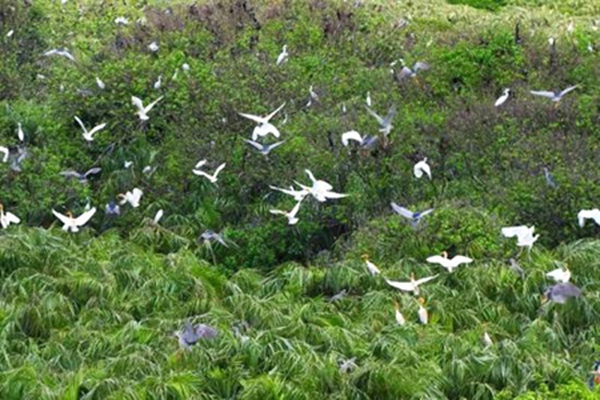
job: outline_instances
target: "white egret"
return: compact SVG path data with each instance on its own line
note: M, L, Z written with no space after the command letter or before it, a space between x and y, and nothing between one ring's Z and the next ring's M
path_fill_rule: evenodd
M118 194L117 197L123 199L119 201L120 205L123 205L127 203L128 203L134 208L138 208L141 197L143 195L143 191L138 188L134 188L132 191L128 191L124 194Z
M270 123L271 118L272 118L286 105L285 101L281 106L271 113L263 117L250 114L242 113L238 113L239 115L249 119L259 124L254 128L252 135L252 140L256 141L258 137L263 137L269 134L271 134L278 138L280 137L280 133L274 125Z
M483 343L486 348L492 346L493 344L493 342L490 336L487 332L488 331L484 331L483 337L482 339Z
M393 106L389 109L388 113L385 118L382 117L376 113L370 108L367 106L365 106L367 110L377 121L380 126L379 132L383 133L387 137L391 131L393 127L391 123L397 111L395 106Z
M190 65L188 63L184 63L181 68L186 72L188 72L190 69Z
M159 209L155 215L152 222L154 226L155 225L158 225L159 221L160 221L164 214L164 213L163 209Z
M7 162L9 157L9 149L7 147L1 146L0 147L0 153L4 153L4 157L2 158L2 162Z
M497 107L505 103L508 99L509 98L511 89L507 88L505 88L502 95L497 99L494 105Z
M85 225L92 217L96 213L96 208L94 207L75 218L74 218L72 213L69 211L64 215L58 212L53 209L52 212L64 225L62 228L63 230L68 232L69 230L74 233L79 231L79 227Z
M414 174L416 178L420 178L424 175L422 174L424 173L428 175L429 179L432 179L430 166L427 163L427 158L424 158L424 159L415 164L413 170Z
M16 224L20 223L20 219L15 215L9 212L5 212L3 204L0 204L0 224L4 230L5 229L12 223L12 224Z
M571 277L571 272L567 267L563 268L559 267L559 268L553 270L547 273L546 274L547 277L552 279L556 282L563 283L569 282L569 281Z
M211 183L215 184L217 182L219 173L225 168L226 164L227 163L222 163L222 164L218 166L212 175L207 173L207 172L197 169L199 163L202 167L205 163L206 165L206 160L201 160L192 171L195 175L202 176L208 179Z
M473 259L460 255L455 255L452 259L448 259L448 253L443 251L441 255L432 256L427 258L426 261L430 263L436 263L447 269L449 273L452 273L454 269L463 264L467 264L473 262Z
M577 88L580 85L575 85L567 88L560 92L546 91L530 91L531 94L551 99L554 102L559 102L562 98L563 96Z
M429 209L419 212L413 212L405 208L400 206L394 202L391 202L391 206L394 211L400 215L406 218L411 220L411 225L416 226L423 217L433 212L435 209Z
M533 226L529 227L525 226L515 226L513 227L505 227L501 229L502 235L508 238L517 237L517 246L522 247L529 247L530 250L533 245L540 235L533 235L535 227Z
M153 52L157 52L159 49L159 47L156 41L155 41L148 45L148 49Z
M593 219L596 224L600 226L600 209L597 208L593 209L584 209L580 210L577 217L578 217L578 222L580 227L584 227L586 218L587 219Z
M395 319L397 323L397 324L402 326L405 325L406 321L400 310L399 304L395 301L393 301L393 303L395 311Z
M369 108L370 107L372 106L372 102L369 90L367 93L366 100L366 104Z
M288 224L291 225L295 225L299 220L296 216L300 208L301 202L303 201L298 201L291 211L288 212L276 209L273 209L269 210L270 213L276 215L284 215L288 220Z
M76 61L74 57L70 54L68 50L63 48L59 48L61 49L54 49L50 50L43 54L45 56L57 55L65 57L72 61Z
M153 102L148 105L149 106L144 107L141 99L133 95L131 99L134 106L135 105L138 109L138 111L134 114L139 115L139 116L142 121L145 121L149 119L148 115L147 114L159 101L163 99L163 96L161 96Z
M127 161L127 159L124 163L124 168L127 169L129 168L134 164L133 161Z
M262 154L266 156L267 155L275 148L279 146L284 143L285 143L285 140L274 143L268 145L264 144L261 144L253 140L244 139L244 141L258 150Z
M153 86L155 90L161 89L160 88L162 84L162 75L159 75L158 79L157 80L154 84Z
M365 264L370 275L373 276L380 274L380 269L374 264L370 261L367 254L363 254L361 257L365 263Z
M19 141L22 142L24 141L24 132L23 132L21 123L19 121L18 126L18 133L17 131Z
M282 49L282 51L278 56L276 63L277 66L280 65L288 60L288 57L289 55L287 51L287 45L284 45Z
M574 285L568 282L563 283L559 283L548 288L544 293L542 299L542 303L549 301L554 302L560 304L564 304L569 298L574 297L580 297L582 293L581 289Z
M10 30L6 35L7 38L9 38L13 36L14 32L14 30Z
M101 89L105 89L106 86L104 82L98 77L94 78L96 79L97 86Z
M386 281L389 285L402 291L413 292L414 295L419 295L419 286L436 278L440 274L419 279L420 280L415 280L414 273L411 273L410 280L409 282L394 281L386 279Z
M130 22L124 17L120 16L120 17L115 18L114 22L118 25L126 25Z
M76 120L83 130L83 137L86 141L91 142L94 140L93 135L106 127L106 123L99 124L94 127L89 131L88 131L86 127L81 120L76 116L73 118Z
M418 315L420 323L424 325L429 323L428 322L429 318L428 312L424 305L425 305L425 299L421 296L418 300L418 307L419 305Z

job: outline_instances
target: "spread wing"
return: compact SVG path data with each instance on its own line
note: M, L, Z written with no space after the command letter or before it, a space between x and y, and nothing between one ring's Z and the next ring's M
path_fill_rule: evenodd
M474 260L470 258L465 256L460 255L456 255L452 260L456 265L467 263L470 263Z
M281 110L286 104L286 102L283 103L283 104L274 111L268 115L264 118L265 122L267 122Z
M87 177L89 175L96 174L100 172L101 172L102 169L99 167L95 167L90 169L86 172L85 171L84 177Z
M226 164L227 163L222 163L222 164L218 166L213 175L216 178L221 171L225 168Z
M285 143L285 140L284 140L282 141L281 141L271 144L267 146L267 150L270 151L284 143Z
M579 85L576 85L569 87L565 89L561 92L560 92L559 96L561 97L577 88L578 86Z
M530 91L531 94L548 98L553 98L555 97L555 93L550 91Z
M513 227L505 227L501 229L502 235L508 238L510 238L516 236L520 236L524 234L527 230L527 226L515 226Z
M419 70L427 70L431 67L426 63L422 62L416 62L413 68L415 72Z
M439 275L437 273L436 275L428 277L422 278L416 281L415 283L416 285L420 285L425 283L434 279Z
M74 118L78 123L80 125L84 132L87 132L87 129L81 120L81 119L76 116Z
M360 133L356 131L355 132L354 130L343 133L341 137L342 138L342 142L344 146L348 146L349 142L349 140L353 140L359 143L360 144L362 144L363 140L363 139Z
M55 216L57 218L66 225L71 224L71 219L68 217L60 213L59 213L53 209L52 212Z
M249 144L255 148L259 150L262 150L263 146L259 143L253 140L244 139L245 142Z
M426 261L430 263L435 263L443 265L447 259L441 256L437 255L436 256L432 256L427 258Z
M146 107L144 110L146 113L150 111L158 102L162 100L164 96L160 96L160 97Z
M90 136L99 131L103 129L106 125L106 123L102 123L102 124L96 126L91 130L88 133Z
M85 177L84 176L76 171L72 170L68 170L58 173L61 175L67 178L75 178L79 179L83 177Z
M384 119L376 113L369 107L365 105L365 107L370 114L375 118L380 125L384 125Z
M400 290L405 291L413 291L413 286L412 282L403 282L387 280L386 278L386 282L391 286Z
M5 215L6 219L9 223L13 223L16 224L20 223L20 219L15 215L9 212L6 212Z
M398 205L394 202L391 202L391 206L394 211L400 215L406 218L412 219L414 214L413 212L405 208Z
M250 114L242 113L240 113L238 112L239 115L246 118L261 124L265 121L264 120L262 117Z
M96 207L93 207L93 208L85 212L75 219L75 225L80 226L82 226L90 220L95 213L96 211Z
M132 104L136 106L140 112L145 112L144 107L141 99L135 96L132 96L131 101L132 99Z

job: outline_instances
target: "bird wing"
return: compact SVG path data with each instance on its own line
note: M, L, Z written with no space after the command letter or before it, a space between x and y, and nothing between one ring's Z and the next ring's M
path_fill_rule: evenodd
M160 101L162 100L164 96L161 96L153 102L149 104L149 105L145 107L144 112L147 113Z
M271 113L268 115L264 117L265 124L267 122L281 110L286 104L286 102L284 102L284 103Z
M291 211L289 212L289 216L292 218L294 218L298 212L300 208L302 201L298 201Z
M269 152L275 148L281 145L287 141L284 140L282 141L281 141L271 144L267 146L267 151Z
M208 160L204 159L202 160L201 160L196 164L194 168L196 169L200 168L206 164Z
M281 210L275 209L271 209L268 211L272 214L277 215L287 215L287 212Z
M401 79L406 77L409 76L413 75L413 71L408 68L409 67L403 66L400 72L399 77Z
M564 282L566 283L560 283L556 285L554 289L558 291L560 295L573 297L577 297L581 296L582 292L581 289L574 285L569 282Z
M436 275L428 277L422 278L416 281L415 282L416 285L420 285L425 283L434 279L439 275L437 273Z
M139 202L140 199L143 194L143 191L138 188L134 188L132 192L132 200L135 202Z
M348 147L349 141L349 140L353 140L359 142L357 143L362 144L363 140L363 139L360 133L354 130L343 133L341 136L343 145Z
M265 121L263 117L258 116L250 114L242 113L240 113L238 112L239 115L254 121L260 124L264 123Z
M81 120L81 119L76 116L74 118L78 123L81 127L86 134L88 132L87 129Z
M103 124L98 125L91 129L88 133L89 136L91 136L95 133L103 129L106 125L106 123L101 123Z
M349 196L349 194L345 194L329 191L325 191L321 194L325 197L331 199L337 199L347 197Z
M423 211L419 213L419 218L421 218L427 215L432 213L434 211L433 207L432 209L428 209Z
M386 278L386 282L391 286L400 290L405 291L413 291L413 286L412 282L403 282L387 280Z
M528 228L525 226L515 226L513 227L505 227L501 229L502 235L508 238L510 238L516 236L521 236L526 232Z
M262 150L263 148L263 146L259 143L253 140L245 139L244 140L244 141L254 147L259 150ZM198 167L197 165L196 167Z
M67 170L59 173L61 175L67 178L69 178L73 177L79 179L83 178L85 176L73 170Z
M456 255L456 256L452 258L452 262L456 265L458 265L466 263L470 263L474 260L470 258L465 256L460 255Z
M100 172L101 172L102 169L99 167L95 167L90 169L86 172L85 172L83 176L86 177L89 175L96 174Z
M560 92L559 97L561 97L577 88L578 86L579 85L575 85L567 88Z
M431 256L426 259L427 262L432 263L436 263L442 265L444 265L447 260L447 259L439 255L434 255L436 256Z
M45 53L44 52L44 56L48 56L56 54L59 51L56 49L52 49L50 50Z
M216 337L218 335L218 331L214 328L210 326L203 324L198 324L200 325L196 325L195 330L196 335L201 338L206 338L208 339Z
M71 54L71 53L66 50L62 50L61 52L58 52L58 54L62 55L67 58L75 62L76 61L74 57Z
M391 206L394 211L403 217L412 219L414 214L413 212L407 209L396 204L395 202L391 202Z
M550 91L530 91L531 94L548 98L553 98L555 97L555 93Z
M82 226L89 221L96 211L96 207L93 207L93 208L85 212L75 219L75 225L80 226Z
M394 105L392 106L391 106L383 122L383 125L386 126L390 125L392 120L395 116L397 112L396 106Z
M370 114L375 118L380 125L384 125L384 119L376 113L369 107L365 105L365 107Z
M430 67L427 63L421 62L416 62L414 66L413 65L413 69L415 72L419 70L426 70L430 69Z
M380 269L374 264L371 262L367 260L366 263L368 270L372 272L373 273L378 274L380 273Z
M226 164L227 163L222 163L222 164L218 166L213 175L216 178L219 173L225 168Z
M60 221L67 225L70 225L71 223L71 218L67 217L67 216L62 214L58 212L53 209L52 212Z
M191 171L196 175L201 176L207 177L205 178L211 179L212 177L212 175L210 175L204 171L200 170L197 170L195 169Z
M20 223L20 219L15 215L9 212L6 212L5 215L6 219L9 223L13 223L16 224Z
M132 99L132 104L136 106L139 110L141 112L145 112L145 110L141 99L135 96L132 96L131 101Z
M4 153L4 156L2 162L7 162L9 155L9 149L7 147L1 146L0 147L0 152Z

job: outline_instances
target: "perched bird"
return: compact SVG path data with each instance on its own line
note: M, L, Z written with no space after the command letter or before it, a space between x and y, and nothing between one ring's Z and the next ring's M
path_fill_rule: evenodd
M367 258L369 257L367 254L363 254L361 257L365 263L365 264L370 275L374 276L380 274L380 269Z
M202 176L208 179L211 183L216 184L218 177L219 173L225 168L226 164L227 163L222 163L222 164L218 166L212 175L204 171L197 169L205 165L207 161L205 160L201 160L192 171L195 175Z
M560 92L546 91L530 91L531 94L538 96L545 97L550 99L554 102L559 102L562 98L563 96L577 88L580 85L575 85L567 88Z
M223 246L228 247L228 246L224 239L222 235L215 232L211 230L207 230L201 234L198 239L202 239L205 243L209 243L212 241L216 241L223 245Z
M548 288L543 294L542 303L549 301L554 302L560 304L564 304L569 298L574 297L580 297L582 293L580 289L576 286L568 282L563 283L559 283Z
M118 203L121 205L128 203L134 208L138 208L141 197L143 195L143 191L135 187L132 191L128 191L124 194L118 194L117 197L123 199Z
M56 55L65 57L72 61L76 61L74 57L70 54L68 50L63 48L56 48L58 49L54 49L50 50L42 55L47 56Z
M534 226L529 227L525 226L515 226L513 227L505 227L501 229L502 235L508 238L517 237L517 246L522 247L529 247L530 250L533 245L540 235L533 235L534 230Z
M133 164L133 161L125 161L124 163L124 167L125 169L129 169Z
M159 221L160 221L164 214L164 213L163 209L159 209L155 215L152 222L153 225L158 225Z
M416 280L414 278L414 273L411 273L410 282L405 282L393 281L386 279L386 281L389 285L402 291L413 292L414 295L419 295L419 286L436 278L438 274Z
M162 75L159 75L158 79L157 80L154 84L153 86L155 90L161 89L160 88L162 84Z
M273 186L269 186L272 190L276 190L288 195L293 196L296 201L299 202L301 201L309 194L309 190L305 189L299 190L295 190L291 185L289 190Z
M587 219L593 219L596 224L600 226L600 209L597 208L593 209L589 209L585 210L585 209L580 210L577 217L578 217L578 222L580 227L584 227L586 218Z
M547 277L552 279L556 282L563 283L569 282L571 275L571 271L567 268L562 269L564 268L559 267L559 268L553 270L547 273L546 274Z
M549 186L553 188L557 188L558 185L557 184L553 176L547 167L543 167L544 171L545 179L548 185Z
M6 35L7 38L9 38L13 36L14 32L15 31L11 29L11 30L8 31Z
M493 344L493 342L490 336L487 331L485 331L482 339L483 343L486 348L492 346Z
M342 142L344 146L348 146L350 140L355 141L362 147L369 149L373 148L376 144L379 139L375 136L366 135L363 137L359 132L352 130L342 134Z
M366 100L366 104L369 108L370 107L372 106L372 102L369 90L367 93Z
M397 112L396 107L392 106L389 110L385 118L380 116L367 106L365 106L367 110L377 121L380 126L379 132L383 133L386 138L389 135L393 127L391 123L393 119Z
M239 115L249 119L257 123L257 125L254 129L252 135L252 140L255 141L260 137L263 137L269 134L271 134L278 138L280 137L280 131L269 121L286 105L285 101L281 106L271 113L263 117L250 114L242 113L238 113Z
M97 86L101 89L105 89L106 86L104 82L98 77L94 78L96 79Z
M278 56L276 63L277 66L280 65L288 60L288 57L289 55L287 51L287 45L284 45L282 49L282 51Z
M424 173L428 175L429 179L431 179L431 171L430 167L427 163L427 158L424 158L424 159L415 164L413 169L414 174L416 178L420 178L424 175L422 174Z
M159 49L159 47L156 41L155 41L148 45L148 49L153 52L157 52Z
M494 105L496 107L497 107L505 103L508 99L509 98L511 89L507 88L506 87L503 91L503 93L496 101Z
M395 301L392 303L394 304L395 314L395 319L397 323L397 324L402 326L405 325L406 321L400 310L399 304Z
M4 153L4 155L2 159L2 162L7 162L9 157L9 149L7 147L1 146L0 147L0 153Z
M96 213L96 208L94 207L75 218L74 218L72 213L69 211L64 215L58 212L53 209L52 212L64 225L62 228L63 230L68 232L69 230L74 233L79 231L79 227L85 225L92 217Z
M258 150L262 154L266 156L267 155L275 148L279 146L284 143L285 143L285 140L274 143L268 145L264 145L257 142L253 140L244 139L244 141Z
M432 256L427 258L426 261L430 263L436 263L447 269L450 274L453 270L462 264L467 264L473 261L471 258L459 255L454 256L452 259L448 259L448 253L444 251L441 255Z
M112 216L120 215L120 209L119 205L115 202L114 201L110 201L110 202L106 204L105 209L105 213L108 215L114 215Z
M144 107L141 99L137 97L133 96L132 97L132 104L136 106L138 110L135 114L139 116L141 121L145 121L149 119L148 115L146 114L150 112L150 111L159 101L163 99L163 96L161 96L156 100L148 105L149 106Z
M83 131L83 137L86 141L90 142L94 140L93 135L104 128L105 128L106 124L106 123L101 124L97 125L89 131L87 129L81 120L81 119L76 116L74 118L78 123L82 129Z
M24 141L24 132L23 132L21 123L19 121L18 126L18 133L17 131L19 141L22 142Z
M0 224L4 230L5 229L12 223L12 224L16 224L20 223L20 219L15 215L9 212L5 212L3 204L0 203Z
M186 322L181 330L175 332L175 336L179 338L179 343L183 349L188 350L194 345L201 339L212 339L218 336L218 330L211 326L204 324L198 324L194 326L190 323Z
M429 209L419 212L413 212L405 208L398 205L394 202L391 202L391 206L393 210L400 215L406 218L411 220L411 225L416 226L421 220L425 216L433 212L435 209Z
M418 311L418 315L420 323L424 325L429 323L428 322L429 316L428 317L428 312L424 305L425 305L425 299L421 296L418 300L419 309Z
M288 224L291 225L295 225L299 220L296 216L300 208L301 202L302 201L298 201L291 211L288 212L276 209L273 209L269 210L270 213L276 215L284 215L288 220Z
M354 356L353 358L346 360L340 360L340 365L339 369L340 373L347 373L352 369L357 368L357 366L355 362L356 358Z
M127 19L124 17L118 17L113 21L118 25L127 25L129 23Z
M61 175L68 179L70 178L74 178L78 179L80 183L87 183L88 179L88 176L97 174L101 172L103 170L99 167L93 167L95 168L91 168L83 174L73 170L68 170L60 172L60 176Z

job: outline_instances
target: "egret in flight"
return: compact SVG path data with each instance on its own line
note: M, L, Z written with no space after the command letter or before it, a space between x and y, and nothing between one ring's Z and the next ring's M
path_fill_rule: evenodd
M135 96L132 96L131 101L132 99L132 104L136 106L138 110L135 114L139 116L141 121L145 121L149 119L148 115L147 115L150 111L159 101L163 99L163 96L161 96L156 100L148 105L149 106L144 107L141 99Z
M69 211L64 215L58 212L53 209L52 213L64 224L62 228L63 230L68 232L69 230L74 233L79 231L79 227L81 227L87 223L92 217L96 213L96 208L94 207L75 218L74 218L72 213Z

